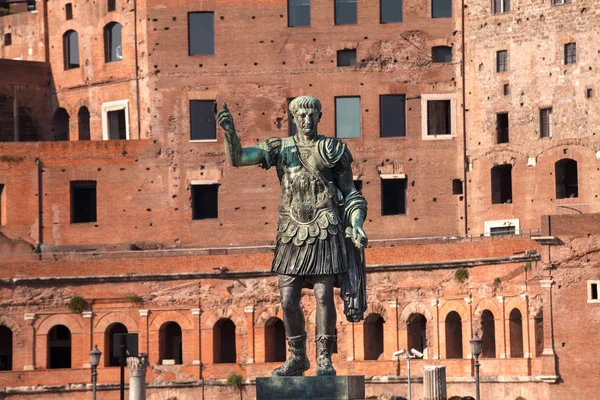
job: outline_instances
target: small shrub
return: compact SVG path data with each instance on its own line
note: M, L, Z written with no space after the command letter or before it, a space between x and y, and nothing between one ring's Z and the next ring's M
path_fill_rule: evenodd
M462 283L469 279L469 273L467 269L463 267L459 267L455 272L454 276L455 280L459 283Z
M242 377L240 374L232 373L227 377L226 384L234 390L238 390L237 391L241 390L242 382Z
M68 307L70 311L75 313L79 313L84 309L85 305L85 301L82 297L78 296L75 296L71 298L71 299Z
M134 293L130 292L126 297L125 300L134 303L137 305L141 305L144 303L144 299L140 296Z
M501 279L500 277L496 277L493 282L493 286L496 290L497 289L500 287L501 283Z
M0 162L6 163L10 166L12 166L21 162L25 160L25 156L18 156L0 155Z
M527 261L523 267L525 271L527 271L531 270L532 265L531 261Z

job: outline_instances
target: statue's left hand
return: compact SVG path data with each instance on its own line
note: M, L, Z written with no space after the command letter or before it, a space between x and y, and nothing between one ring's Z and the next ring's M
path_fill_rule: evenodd
M362 227L353 227L350 236L352 240L356 247L360 249L361 248L366 247L368 243L368 239Z

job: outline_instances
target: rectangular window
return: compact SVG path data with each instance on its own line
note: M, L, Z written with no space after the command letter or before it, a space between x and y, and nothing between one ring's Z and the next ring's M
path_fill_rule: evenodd
M443 63L452 62L452 47L446 46L434 46L436 47L432 47L432 62L435 63Z
M503 72L507 72L508 68L508 55L507 50L496 51L496 72L500 73Z
M4 35L4 46L8 46L12 45L12 35L9 33L8 33Z
M552 0L552 4L555 5L567 4L572 2L572 0Z
M288 27L295 27L310 26L310 0L288 0Z
M593 89L591 88L586 88L586 98L589 99L593 97Z
M211 100L190 100L190 140L216 140L216 126L214 110L215 106L215 101Z
M432 0L432 18L452 18L452 0Z
M406 137L406 96L402 94L400 95L380 95L380 135L382 138L387 137Z
M27 10L30 11L35 11L36 9L36 1L34 0L29 0L31 1L27 1Z
M553 135L552 112L552 108L544 108L540 110L540 138L551 138Z
M72 7L72 3L67 3L65 6L66 20L70 20L73 19Z
M566 65L571 64L575 64L576 62L576 43L568 43L564 45L564 64Z
M588 302L600 302L600 295L599 291L600 281L588 281Z
M451 135L451 100L429 100L427 103L427 135Z
M346 50L341 50L337 51L337 66L355 66L356 64L356 49L344 49Z
M501 227L491 227L490 230L490 236L511 235L515 235L516 231L516 227L514 226L503 226Z
M357 0L335 0L335 25L352 24L357 24Z
M405 179L381 179L381 198L382 214L383 216L392 215L406 215L407 180Z
M380 21L382 24L403 22L403 0L380 0Z
M508 164L504 164L496 166L491 169L492 204L508 204L512 203L512 165Z
M492 0L493 10L492 10L494 14L510 12L510 0Z
M509 86L509 84L504 84L503 87L503 95L505 96L509 95L510 91Z
M97 222L97 204L96 181L71 181L71 223L82 223Z
M6 214L6 202L5 197L4 184L0 184L0 226L6 225L6 220L5 222Z
M109 12L117 10L116 9L116 0L108 0L107 3L107 9Z
M497 144L505 143L509 143L509 126L508 113L497 113Z
M335 100L336 124L336 138L361 138L361 126L360 103L360 97L336 97Z
M452 179L452 189L453 195L459 195L463 194L463 187L461 179L456 178L458 179Z
M192 219L194 220L213 219L218 218L218 194L219 184L193 185L191 187L192 215Z
M296 135L297 128L293 118L293 116L289 110L289 106L290 102L295 98L288 98L287 101L288 122L288 134L290 137Z
M114 111L110 111L107 113L109 136L109 140L127 140L126 130L125 115L125 110L116 110Z
M214 12L188 12L188 45L189 55L214 55Z

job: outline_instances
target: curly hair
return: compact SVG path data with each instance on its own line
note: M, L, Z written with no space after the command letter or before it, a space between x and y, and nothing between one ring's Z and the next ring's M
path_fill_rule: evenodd
M321 105L320 101L316 98L311 96L300 96L295 98L290 102L289 107L289 111L293 116L298 110L302 108L307 109L314 109L321 113Z

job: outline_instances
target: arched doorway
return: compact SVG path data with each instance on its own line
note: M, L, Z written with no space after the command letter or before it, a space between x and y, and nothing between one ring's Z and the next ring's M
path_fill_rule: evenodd
M236 363L237 354L236 349L236 326L229 318L223 318L215 323L213 330L213 359L214 363Z
M115 344L119 345L120 343L116 341L115 336L117 334L121 334L128 333L127 328L122 324L117 322L112 324L106 329L105 336L105 367L120 366L120 361L119 356L114 355Z
M5 371L12 370L13 339L13 333L10 328L4 326L0 326L0 371Z
M427 321L424 315L419 313L414 313L410 315L407 321L408 349L409 350L414 348L420 352L425 354L427 346L426 330L427 326Z
M182 364L182 329L178 323L170 321L163 324L159 330L159 357L161 365L166 360L173 360L173 363L177 365Z
M273 317L268 320L265 325L265 362L278 362L285 361L286 357L286 341L284 325L282 320L276 317Z
M80 141L90 140L90 115L89 111L87 107L84 106L79 109L78 115L78 131Z
M383 354L384 346L384 332L383 325L385 322L381 315L377 314L371 314L364 320L364 360L376 360Z
M53 123L52 127L53 131L53 137L55 141L69 141L69 122L70 118L68 112L63 108L59 108L54 114L53 119Z
M460 316L456 311L452 311L446 316L445 323L446 354L446 359L454 359L463 357L462 328L462 321Z
M49 369L71 368L71 354L72 350L71 343L71 332L65 325L56 325L51 328L47 335L47 353L48 359L47 363Z
M524 356L523 347L522 315L519 309L515 308L510 312L509 317L509 326L510 348L510 358L521 358Z
M482 339L482 358L496 358L495 330L495 325L494 316L490 310L484 310L481 315Z

